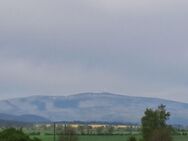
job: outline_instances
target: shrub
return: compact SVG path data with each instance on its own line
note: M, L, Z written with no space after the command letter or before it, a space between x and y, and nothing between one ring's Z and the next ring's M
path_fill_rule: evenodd
M136 137L132 136L130 136L127 141L137 141Z
M31 139L29 136L24 133L23 132L22 130L18 130L13 128L10 128L6 129L1 132L0 133L0 141L40 141L40 139L34 138L36 139Z

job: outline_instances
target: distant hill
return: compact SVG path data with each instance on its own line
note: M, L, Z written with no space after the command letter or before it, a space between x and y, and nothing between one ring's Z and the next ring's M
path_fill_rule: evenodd
M34 124L36 123L28 122L14 121L8 120L4 120L0 119L0 128L13 128L11 127L17 128L21 128L25 127L30 128L28 127L33 127L33 123Z
M46 118L40 116L32 115L19 115L21 116L16 115L18 116L14 115L0 113L0 120L2 121L11 122L9 121L14 122L16 121L17 122L30 123L39 122L37 123L42 122L47 122L51 121Z
M188 125L188 104L184 103L155 98L135 97L114 94L108 93L83 93L79 94L70 96L35 96L23 98L19 98L0 101L0 113L9 114L13 114L18 116L23 115L35 115L49 119L53 121L107 121L128 122L139 123L140 119L143 115L144 111L147 107L155 108L160 104L165 104L169 112L170 110L172 117L171 115L170 123L175 124L184 124ZM38 120L38 117L33 117L31 118L26 116L22 116L17 119L23 119L27 121L28 119L33 120Z

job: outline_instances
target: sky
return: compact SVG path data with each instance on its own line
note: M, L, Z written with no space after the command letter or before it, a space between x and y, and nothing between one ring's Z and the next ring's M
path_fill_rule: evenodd
M37 95L67 95L85 92L108 92L133 96L152 97L163 98L177 101L188 102L188 17L188 0L182 0L106 0L38 0L7 0L5 1L0 1L0 99Z

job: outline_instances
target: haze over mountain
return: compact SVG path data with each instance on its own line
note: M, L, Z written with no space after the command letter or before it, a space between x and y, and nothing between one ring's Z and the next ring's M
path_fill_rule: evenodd
M16 97L22 97L34 95L49 95L54 96L58 95L84 92L109 91L115 93L126 94L133 96L154 97L188 102L188 86L188 46L187 38L188 36L188 20L187 16L188 10L188 0L77 0L59 0L55 1L49 0L32 0L28 1L24 0L1 0L0 6L0 100Z
M154 98L136 97L127 96L108 93L83 93L75 95L67 96L35 96L5 100L0 101L0 113L17 115L15 116L24 115L35 115L40 116L53 121L96 121L113 121L130 122L139 123L144 111L148 107L155 108L160 104L164 104L167 106L167 110L171 112L171 118L169 122L173 124L184 124L188 125L188 104L186 103L177 102Z

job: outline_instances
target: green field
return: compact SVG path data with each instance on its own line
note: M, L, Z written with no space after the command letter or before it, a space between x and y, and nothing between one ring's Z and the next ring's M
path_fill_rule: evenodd
M100 135L102 136L97 135L89 136L81 136L80 134L79 139L79 141L126 141L129 136L123 135L124 136L118 135L111 136L105 135ZM42 141L53 141L53 136L50 136L43 135L39 136L34 136L39 138L42 139ZM174 141L188 141L188 136L174 136L173 139L174 137Z

